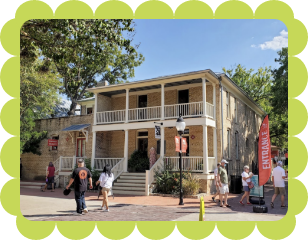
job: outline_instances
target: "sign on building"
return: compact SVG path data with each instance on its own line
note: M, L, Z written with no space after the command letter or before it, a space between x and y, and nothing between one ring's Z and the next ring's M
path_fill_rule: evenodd
M155 138L160 139L161 139L161 135L160 126L155 126Z
M54 139L48 139L48 146L58 146L58 140Z

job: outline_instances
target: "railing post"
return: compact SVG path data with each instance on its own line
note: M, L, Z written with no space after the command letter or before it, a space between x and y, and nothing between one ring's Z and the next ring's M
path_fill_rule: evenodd
M76 156L74 154L73 159L72 169L74 169L74 167L76 163Z
M60 156L59 163L59 173L61 171L62 161L62 156Z
M206 115L206 79L204 78L202 78L202 88L203 104L203 115L201 116L205 117Z
M164 144L165 132L164 134L165 130L164 132L165 129L162 125L161 127L161 140L160 145L161 143L160 150L160 157L163 157L165 152L165 148L164 150L165 146Z

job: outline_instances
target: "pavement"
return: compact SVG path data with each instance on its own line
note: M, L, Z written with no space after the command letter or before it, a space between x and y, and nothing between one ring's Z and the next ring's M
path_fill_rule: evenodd
M132 221L198 221L199 217L200 200L196 199L184 198L184 206L178 206L179 199L174 197L148 196L115 195L114 199L110 195L109 200L110 212L104 212L99 209L102 202L101 198L97 200L97 193L86 192L86 202L89 212L81 216L74 216L76 205L73 192L67 196L63 196L62 189L58 189L54 192L48 191L42 192L37 189L20 188L20 208L22 213L27 219L37 221ZM232 208L221 208L218 203L214 203L211 199L212 195L208 195L204 197L205 207L205 221L275 221L284 217L288 210L280 208L280 196L276 197L274 210L270 206L271 198L273 194L273 188L269 185L265 185L265 204L268 208L268 213L261 214L253 213L253 207L247 205L243 206L238 203L243 194L229 194L228 203ZM286 194L286 204L288 199Z

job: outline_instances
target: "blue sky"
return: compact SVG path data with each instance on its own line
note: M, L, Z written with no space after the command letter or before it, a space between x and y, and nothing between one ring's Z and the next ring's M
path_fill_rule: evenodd
M153 78L166 75L206 69L210 69L216 72L222 72L223 67L229 69L239 64L243 65L248 69L252 68L256 71L260 67L270 66L275 69L280 66L273 60L278 57L277 51L287 46L288 30L284 23L278 20L135 20L136 26L136 35L135 33L133 44L141 43L137 52L144 54L145 60L140 67L135 68L135 77L128 81L135 81ZM66 96L61 96L66 100Z

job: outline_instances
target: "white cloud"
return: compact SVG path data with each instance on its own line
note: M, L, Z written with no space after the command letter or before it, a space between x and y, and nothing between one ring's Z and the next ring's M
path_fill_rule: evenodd
M270 49L275 50L279 50L283 47L287 47L288 45L288 32L284 30L283 29L280 33L280 36L278 36L274 37L272 41L268 41L262 44L260 44L257 46L253 44L251 47L256 48L260 48L263 50Z

